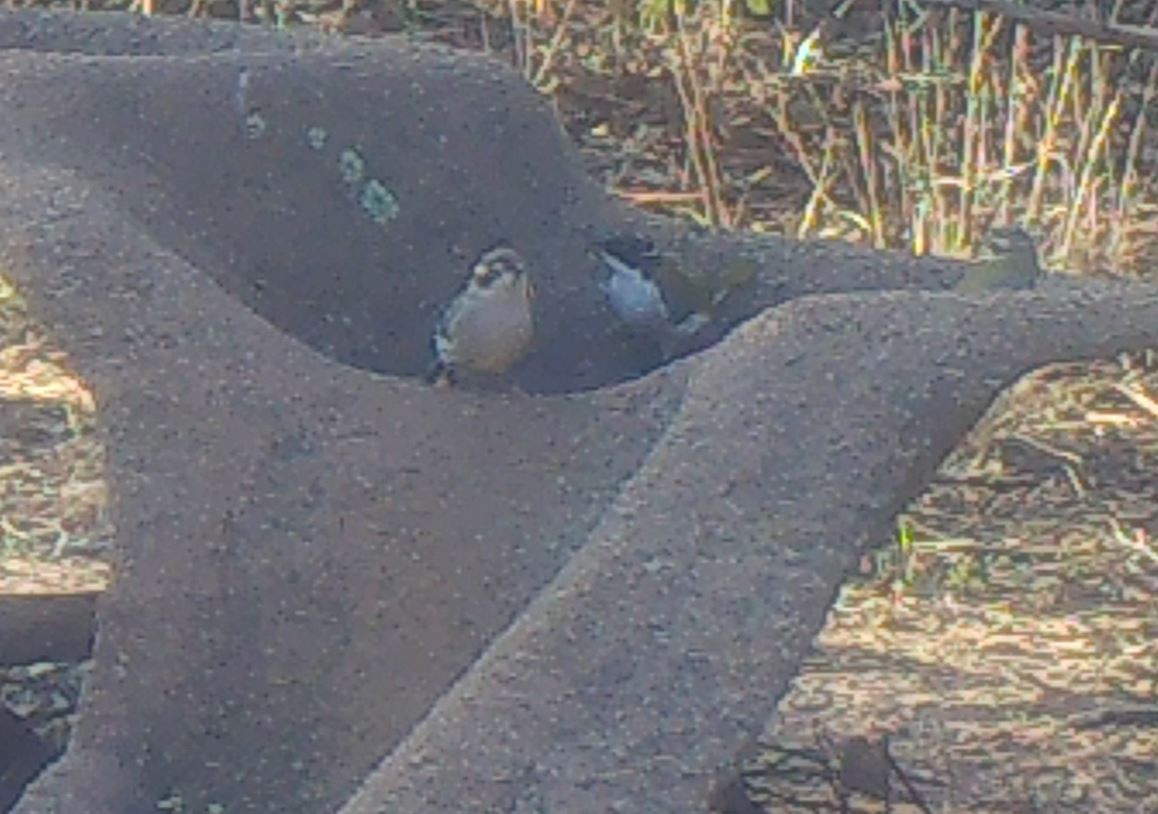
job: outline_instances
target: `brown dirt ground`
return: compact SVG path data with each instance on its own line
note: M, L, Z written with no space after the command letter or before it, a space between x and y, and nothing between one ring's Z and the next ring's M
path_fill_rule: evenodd
M934 812L1158 812L1158 477L1158 371L1151 358L1044 368L1010 390L944 465L936 482L901 518L913 543L906 554L889 545L865 563L872 573L845 586L824 630L766 737L769 747L747 773L753 798L778 801L777 812L816 810L806 800L835 807L842 754L840 741L862 735L871 742L887 735L891 755ZM892 776L894 800L906 800L902 780ZM874 810L866 799L854 797L854 811ZM894 812L921 810L898 802Z
M88 388L69 369L64 355L28 319L21 296L0 281L0 593L75 592L103 589L109 577L108 565L97 556L107 549L112 531L105 518L104 448L96 431L96 405Z

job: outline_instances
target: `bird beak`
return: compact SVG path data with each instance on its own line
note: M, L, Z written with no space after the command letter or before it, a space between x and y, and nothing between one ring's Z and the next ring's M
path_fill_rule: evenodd
M645 277L643 273L615 255L605 251L600 251L598 255L605 267L611 270L612 274L627 274L633 277Z

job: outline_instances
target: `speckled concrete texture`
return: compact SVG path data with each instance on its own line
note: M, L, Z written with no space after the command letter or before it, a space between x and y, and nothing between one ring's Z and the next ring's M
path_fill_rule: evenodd
M589 182L546 107L509 72L479 58L395 42L353 45L191 23L0 13L0 261L95 389L108 438L120 572L101 605L94 667L70 751L27 792L19 814L141 814L178 799L186 811L273 812L703 811L709 789L748 735L760 729L815 633L844 574L1002 387L1037 364L1158 344L1158 295L1146 287L1065 285L980 301L902 288L946 286L961 268L835 247L695 234L624 211ZM639 228L708 268L741 254L760 270L701 343L713 347L667 367L615 330L585 250L593 236ZM542 336L508 392L429 389L414 378L427 362L430 325L474 254L501 238L519 247L539 274Z
M752 734L750 724L769 716L857 550L887 536L893 515L927 483L940 459L987 406L997 382L1010 381L1040 361L1154 342L1158 299L1133 306L1131 319L1117 323L1111 301L1042 295L971 305L939 295L903 293L801 300L755 318L693 362L681 409L652 453L566 568L431 713L342 813L514 811L703 812L712 770Z

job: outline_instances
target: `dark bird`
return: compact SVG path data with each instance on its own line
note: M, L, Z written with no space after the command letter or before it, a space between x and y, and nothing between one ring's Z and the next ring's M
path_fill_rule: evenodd
M998 289L1025 290L1033 288L1045 273L1039 263L1036 245L1030 234L1020 227L995 227L986 234L982 246L990 256L980 262L966 272L955 285L953 291L964 294L976 294Z

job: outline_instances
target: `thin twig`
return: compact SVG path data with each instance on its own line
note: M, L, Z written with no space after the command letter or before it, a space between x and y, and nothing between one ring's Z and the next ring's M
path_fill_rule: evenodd
M1158 51L1158 31L1148 28L1108 24L1064 14L1044 11L1004 0L919 0L924 6L932 8L947 8L952 7L974 11L988 11L1022 23L1042 34L1084 38L1107 44L1154 51Z
M1131 550L1144 556L1153 562L1158 564L1158 552L1148 543L1144 530L1136 530L1133 537L1126 533L1116 519L1110 517L1111 538L1116 542Z
M578 0L568 0L561 17L555 26L555 30L546 51L542 62L535 74L531 83L534 87L538 88L543 86L546 75L553 65L554 58L561 46L563 39L567 32L567 25Z
M1158 419L1158 401L1138 389L1121 384L1115 384L1115 389L1127 397L1137 406L1152 416L1153 418Z

